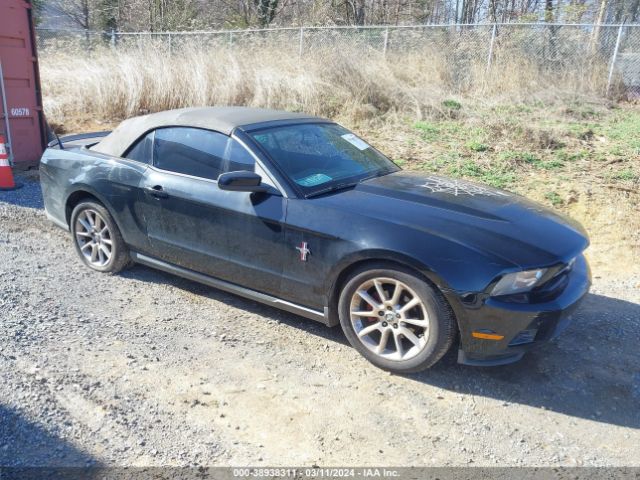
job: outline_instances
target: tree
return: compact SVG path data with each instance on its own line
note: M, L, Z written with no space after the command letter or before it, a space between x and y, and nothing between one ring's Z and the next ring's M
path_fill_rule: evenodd
M554 19L554 15L553 0L545 0L545 22L549 23L553 23Z
M585 23L603 23L608 20L633 22L640 20L640 0L404 0L33 0L35 18L42 12L44 16L52 7L70 19L80 28L163 31L172 30L266 27L272 26L335 25L374 25L429 24L536 21L543 20L547 23L578 20ZM596 25L592 40L595 45L600 41L600 30ZM49 7L42 11L42 5Z
M44 0L31 0L32 10L32 16L35 26L38 26L42 20L42 14L44 6Z
M365 25L366 17L366 7L365 0L346 0L344 4L346 9L346 15L347 23L354 25Z
M147 22L146 30L153 32L183 30L188 30L198 25L199 12L194 0L137 0L141 3L146 14Z
M596 21L596 25L594 25L594 28L591 41L591 50L592 54L595 54L598 48L600 42L601 24L604 20L607 7L607 0L601 0L597 18Z
M272 22L276 16L279 0L254 0L255 5L257 13L258 25L263 28L268 27Z
M83 29L89 29L93 27L92 16L95 5L95 0L49 0L47 3L53 10L58 12L73 21L79 27Z
M97 28L104 31L113 30L119 30L120 24L120 0L99 0L98 5L96 23Z

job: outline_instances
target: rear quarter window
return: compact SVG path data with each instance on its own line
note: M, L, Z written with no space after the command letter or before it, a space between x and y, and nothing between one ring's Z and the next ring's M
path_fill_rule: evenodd
M154 132L150 132L135 142L125 155L125 158L137 161L142 163L151 164L152 158Z

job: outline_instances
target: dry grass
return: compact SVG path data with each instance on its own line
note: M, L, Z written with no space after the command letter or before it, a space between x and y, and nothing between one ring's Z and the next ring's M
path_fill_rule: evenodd
M594 64L588 72L558 73L543 71L521 58L499 58L488 77L483 59L467 64L463 70L450 65L438 52L424 52L386 58L375 52L368 56L321 51L303 58L267 49L206 51L186 48L180 55L167 55L165 50L149 48L142 50L98 50L89 58L46 52L41 58L44 101L48 119L64 131L102 130L114 126L123 119L137 114L187 106L210 105L244 105L300 111L331 117L358 132L407 169L464 177L514 190L574 216L588 228L592 239L591 260L597 273L639 273L640 243L640 110L634 105L617 104L601 98L607 66Z
M442 100L451 97L482 99L490 102L548 100L584 94L594 95L602 92L606 79L605 64L589 64L588 75L579 69L560 73L544 70L520 57L498 59L490 73L486 73L486 59L481 55L463 64L452 63L444 53L430 50L385 58L379 52L356 50L317 50L300 58L294 53L269 48L217 49L184 48L170 56L165 48L148 47L112 50L105 48L94 51L91 56L46 51L40 56L47 117L56 124L65 124L71 119L95 119L116 121L146 112L189 106L210 105L245 105L303 111L331 117L365 118L383 114L400 114L422 119L452 114L450 109L442 109Z

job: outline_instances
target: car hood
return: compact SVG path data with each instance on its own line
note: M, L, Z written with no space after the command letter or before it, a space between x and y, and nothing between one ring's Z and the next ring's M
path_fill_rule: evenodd
M501 259L522 268L551 265L563 261L567 261L580 253L588 244L586 233L580 224L516 194L471 182L433 175L427 176L400 172L360 182L354 189L339 195L349 208L358 210L364 214L407 226L449 239L466 247Z

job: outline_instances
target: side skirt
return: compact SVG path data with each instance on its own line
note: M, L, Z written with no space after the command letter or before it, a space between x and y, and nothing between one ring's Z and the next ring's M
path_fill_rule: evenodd
M131 252L131 257L135 262L198 282L231 293L293 313L328 325L329 323L326 307L323 312L315 310L265 294L228 282L187 269L135 252Z

